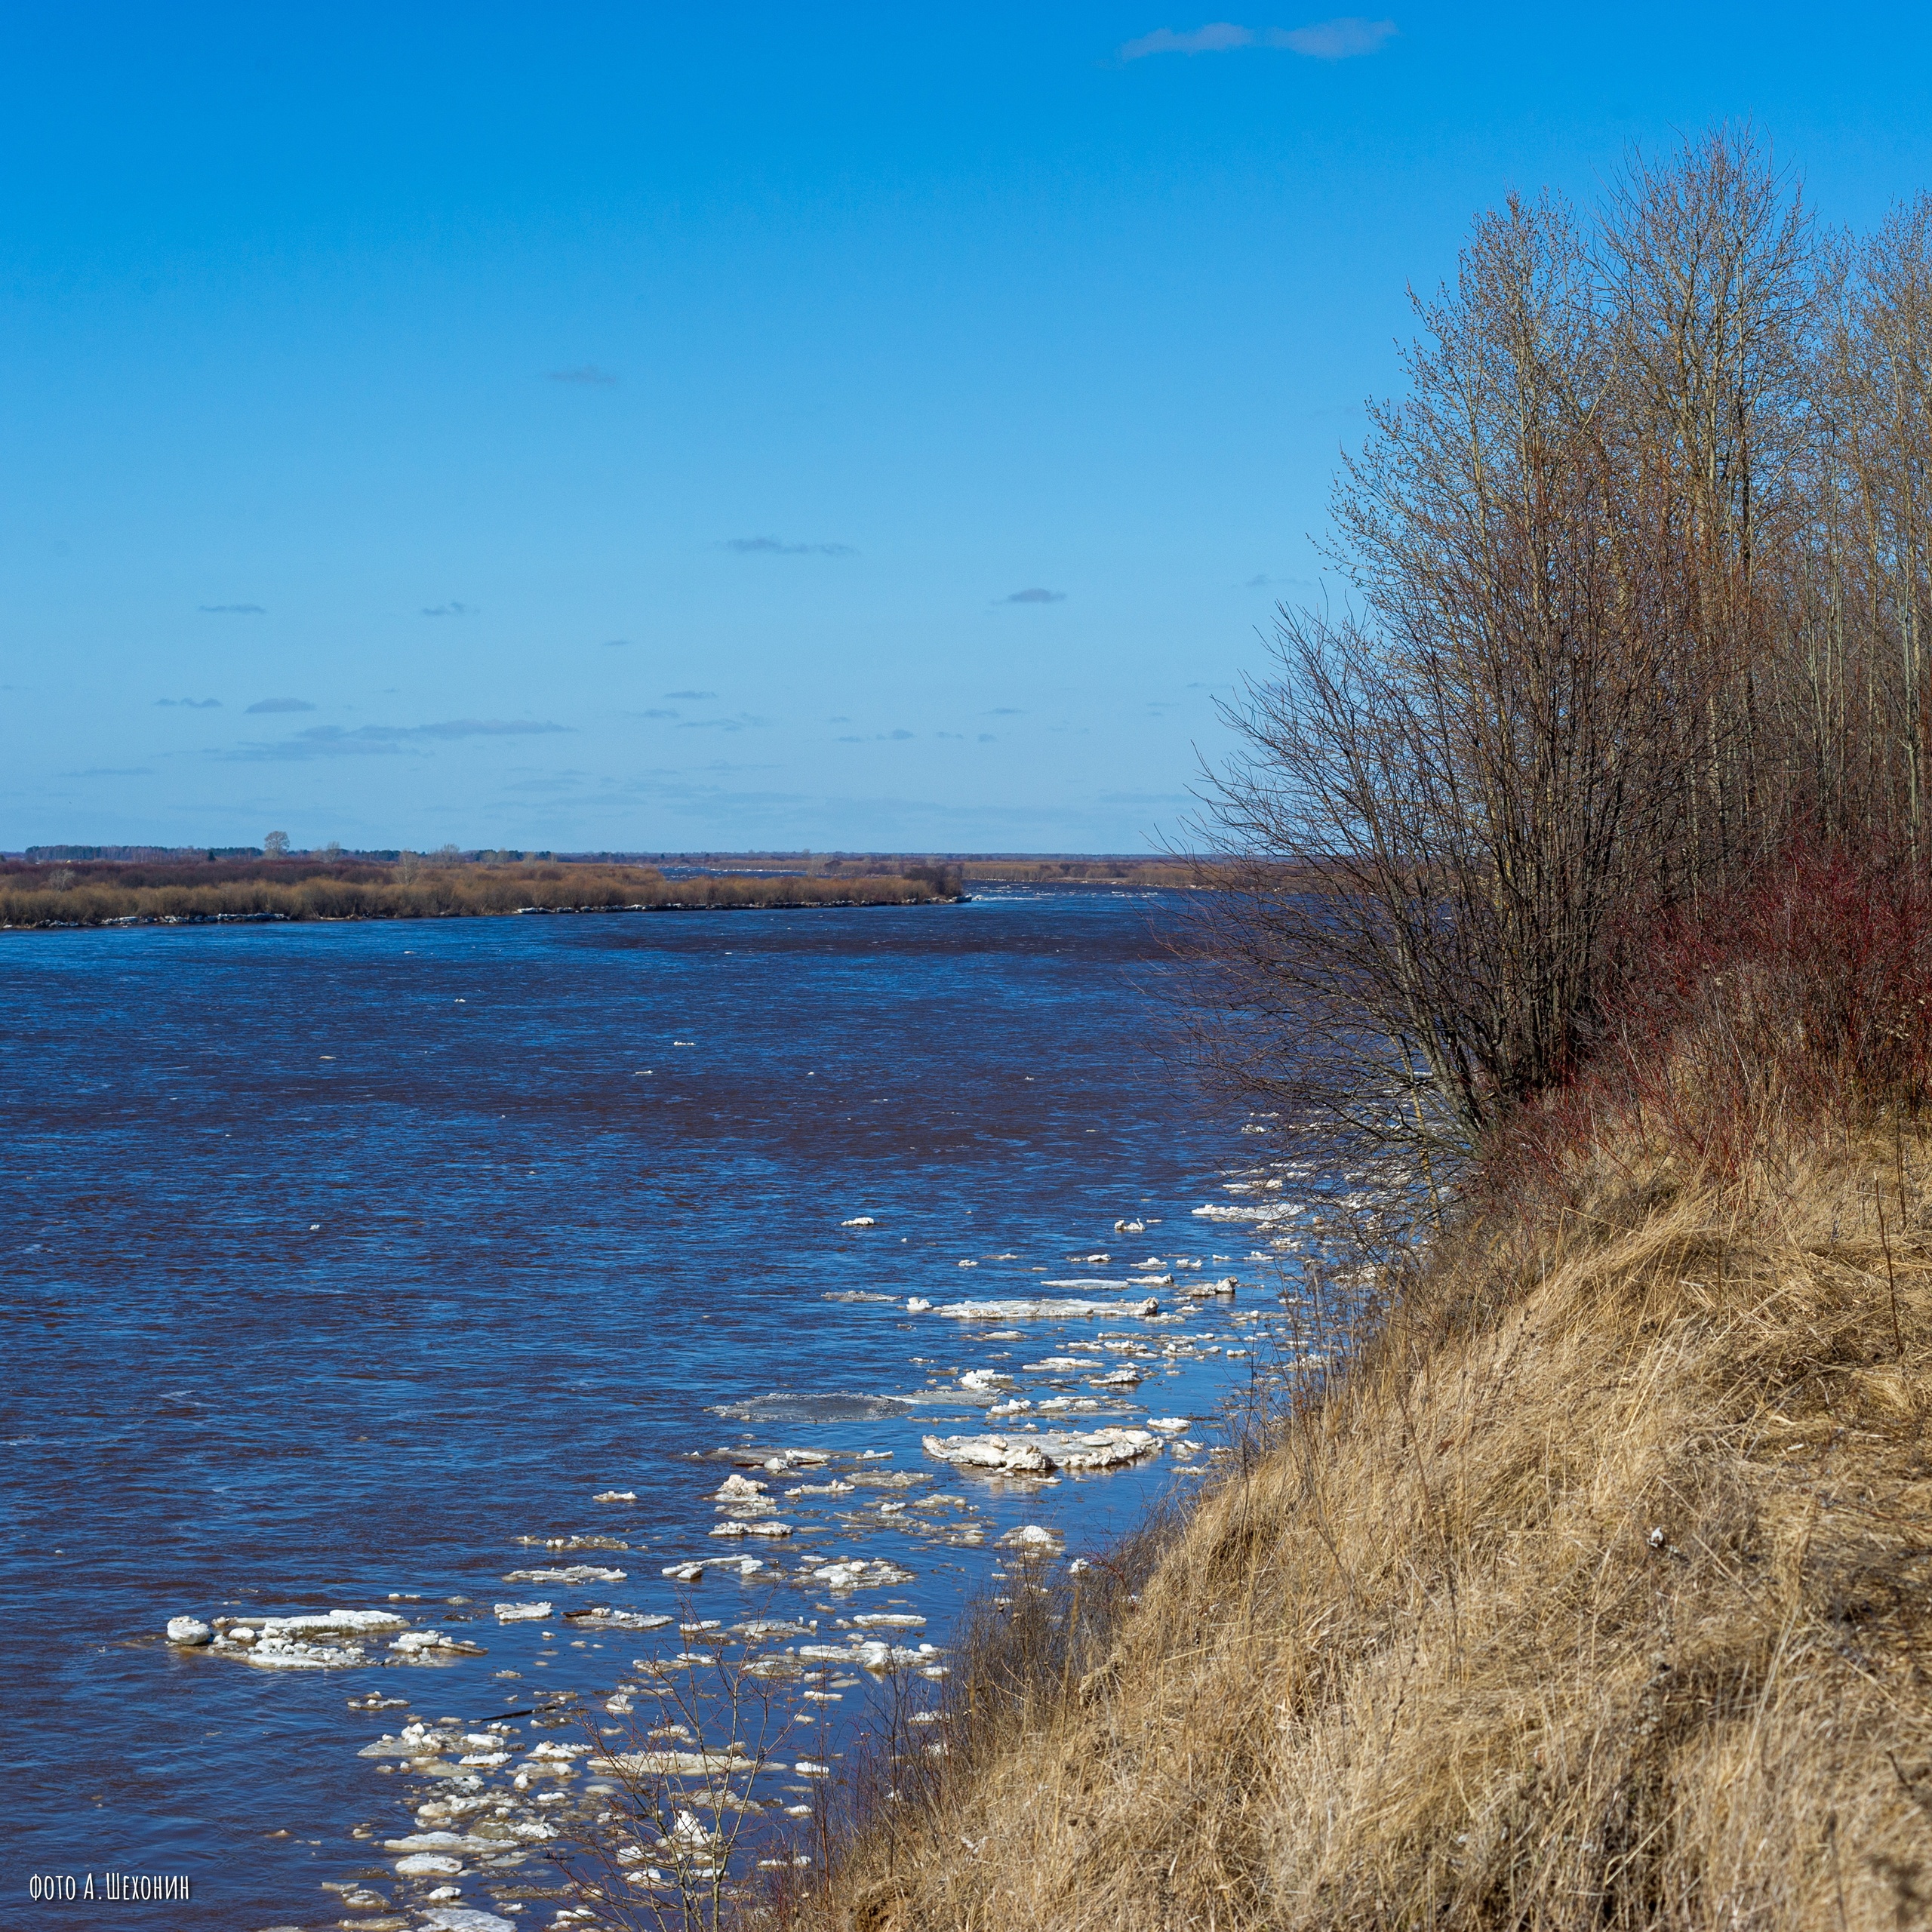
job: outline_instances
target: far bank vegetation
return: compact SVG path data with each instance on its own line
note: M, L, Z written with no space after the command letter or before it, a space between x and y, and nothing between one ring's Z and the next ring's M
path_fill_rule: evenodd
M1220 1484L1078 1577L1044 1569L984 1608L948 1694L943 1756L909 1746L857 1783L854 1829L828 1874L772 1903L775 1921L850 1932L1260 1932L1263 1927L1880 1930L1932 1919L1932 199L1900 206L1866 237L1826 232L1752 137L1721 131L1627 167L1594 210L1521 198L1478 220L1451 285L1419 302L1404 395L1380 406L1336 486L1334 561L1346 600L1281 614L1274 660L1229 710L1239 755L1211 777L1190 969L1201 1048L1226 1082L1324 1146L1377 1152L1420 1229L1363 1251L1334 1305L1318 1276L1293 1287L1297 1320Z
M958 895L958 875L926 866L894 873L829 878L793 877L696 877L669 879L655 868L552 863L475 863L448 856L408 854L389 863L290 857L183 863L106 863L10 866L0 874L0 927L23 928L97 926L118 921L195 922L220 920L355 920L476 916L531 912L570 912L925 904Z

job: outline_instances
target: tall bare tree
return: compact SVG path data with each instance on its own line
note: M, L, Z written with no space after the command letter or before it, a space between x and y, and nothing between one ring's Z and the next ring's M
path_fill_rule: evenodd
M1209 982L1210 1033L1228 1072L1355 1135L1466 1147L1530 1095L1568 1075L1595 1037L1619 918L1746 870L1783 835L1795 762L1777 726L1791 559L1803 552L1820 278L1804 208L1749 137L1714 134L1663 165L1635 162L1589 234L1561 200L1515 201L1478 221L1454 285L1415 305L1422 334L1406 354L1402 399L1373 406L1365 448L1343 465L1334 499L1334 560L1355 593L1346 616L1282 610L1275 668L1227 712L1240 749L1207 790L1207 836L1221 860L1193 956Z

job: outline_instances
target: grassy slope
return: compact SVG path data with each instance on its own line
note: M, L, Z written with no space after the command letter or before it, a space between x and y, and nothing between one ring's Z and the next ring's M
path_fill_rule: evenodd
M1921 1922L1932 1891L1932 1271L1919 1146L1819 1131L1726 1185L1674 1181L1669 1159L1598 1148L1559 1211L1529 1209L1460 1238L1321 1400L1306 1404L1251 1475L1225 1482L1184 1524L1140 1594L1086 1649L1034 1663L1023 1696L989 1687L1013 1660L986 1644L962 1690L950 1770L925 1806L874 1826L807 1916L869 1932L1384 1926L1886 1927Z

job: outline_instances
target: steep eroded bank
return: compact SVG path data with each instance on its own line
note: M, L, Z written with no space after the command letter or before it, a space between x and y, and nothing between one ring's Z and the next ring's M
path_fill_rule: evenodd
M1025 1662L995 1638L955 1719L949 1770L928 1804L889 1803L808 1914L863 1931L1402 1925L1896 1927L1925 1916L1931 1810L1932 1251L1924 1229L1929 1150L1914 1130L1865 1135L1827 1122L1758 1157L1729 1181L1684 1177L1663 1151L1599 1144L1570 1177L1563 1201L1471 1228L1423 1275L1349 1371L1293 1419L1253 1472L1212 1491L1173 1538L1139 1595L1086 1650Z

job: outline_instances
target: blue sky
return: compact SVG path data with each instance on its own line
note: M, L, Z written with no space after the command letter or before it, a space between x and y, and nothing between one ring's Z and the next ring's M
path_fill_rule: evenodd
M1158 5L63 7L13 10L0 41L0 848L62 840L310 844L1139 851L1179 826L1198 756L1219 749L1211 699L1257 660L1273 600L1314 595L1327 477L1407 328L1404 289L1447 272L1471 214L1517 187L1593 197L1628 145L1746 116L1772 139L1826 220L1862 225L1932 181L1932 28L1923 9L1400 8L1388 14L1181 14Z

